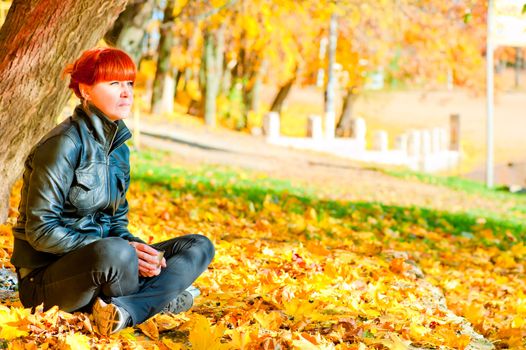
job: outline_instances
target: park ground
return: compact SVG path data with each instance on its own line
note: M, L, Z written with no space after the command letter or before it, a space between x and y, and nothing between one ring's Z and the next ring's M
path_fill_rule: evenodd
M0 308L2 347L21 348L43 348L216 349L476 349L504 348L519 349L526 347L526 260L525 233L526 199L520 195L485 188L477 183L456 178L432 176L395 169L384 170L342 159L265 145L263 138L221 129L207 129L191 118L172 118L167 121L144 117L144 124L174 133L170 140L142 134L139 146L132 144L132 183L129 194L131 231L148 241L156 241L186 233L203 233L215 243L217 254L209 269L195 283L203 291L192 311L179 315L161 315L136 328L129 328L109 338L95 336L87 315L38 310L33 314L21 308L16 296L4 300ZM2 262L7 268L12 245L11 226L15 219L19 188L14 189L9 223L0 227ZM436 113L446 124L449 108L444 108L444 115ZM417 93L405 92L399 94L416 97ZM432 92L426 99L439 99ZM468 116L469 108L458 113ZM392 99L382 110L389 110Z
M445 174L483 181L486 162L486 110L485 87L480 85L474 90L450 89L433 89L382 91L367 91L357 100L354 111L354 115L365 119L368 127L369 145L372 140L372 133L376 130L386 130L389 134L390 147L394 146L395 136L414 128L448 127L450 114L459 114L461 118L461 142L464 154L463 160L459 167L451 170ZM496 76L495 84L494 127L494 149L496 184L515 184L526 185L526 139L523 134L526 129L526 117L524 113L526 101L525 74L521 72L519 78L519 86L515 87L514 70L508 69ZM306 118L312 114L323 115L323 94L321 89L314 87L301 87L294 86L285 106L282 131L291 134L301 135L306 129ZM269 105L276 89L263 88L262 106ZM340 106L338 100L337 111ZM512 167L507 165L513 163Z

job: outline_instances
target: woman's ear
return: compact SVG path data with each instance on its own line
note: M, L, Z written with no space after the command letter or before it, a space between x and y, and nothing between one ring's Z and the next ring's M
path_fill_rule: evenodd
M79 85L79 89L83 100L89 100L90 89L88 85L81 83Z

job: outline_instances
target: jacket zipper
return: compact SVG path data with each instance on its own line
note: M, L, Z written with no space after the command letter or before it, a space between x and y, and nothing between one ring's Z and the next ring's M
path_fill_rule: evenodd
M106 154L106 167L107 185L108 201L105 207L106 210L109 206L111 202L111 193L110 180L109 163L109 159L111 151L111 148L117 134L118 130L117 128L114 133L110 142L108 150ZM115 208L112 208L112 212L114 216L115 214Z

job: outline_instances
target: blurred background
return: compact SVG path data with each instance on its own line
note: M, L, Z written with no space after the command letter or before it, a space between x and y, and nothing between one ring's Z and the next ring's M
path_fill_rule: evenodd
M144 120L159 121L167 120L189 125L231 129L241 133L261 135L264 115L270 111L279 112L281 135L306 137L308 117L312 115L324 116L332 110L336 137L352 136L352 119L364 118L368 129L387 130L389 147L393 147L395 135L410 129L447 125L451 114L460 115L462 156L459 165L441 173L480 180L484 179L486 137L485 70L487 2L472 0L439 1L391 0L329 1L299 0L172 0L131 0L100 44L120 47L132 55L139 68L136 93L137 108ZM526 177L526 119L523 114L526 99L525 48L499 45L495 50L495 179L497 184L523 184ZM2 0L0 4L0 24L4 21L11 2ZM372 144L372 133L367 133L367 143Z

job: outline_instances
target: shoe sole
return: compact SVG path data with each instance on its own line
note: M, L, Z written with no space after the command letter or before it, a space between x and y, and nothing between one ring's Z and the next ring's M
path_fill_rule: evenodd
M99 334L104 336L108 336L112 334L114 325L118 325L118 311L116 306L112 304L106 304L102 299L98 298L93 306L93 318L95 325L95 331Z

